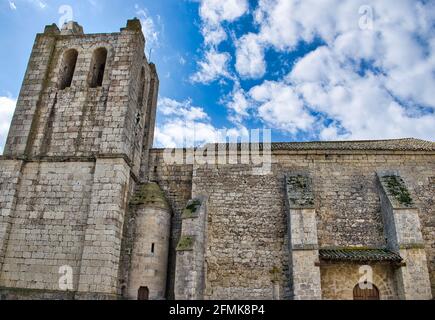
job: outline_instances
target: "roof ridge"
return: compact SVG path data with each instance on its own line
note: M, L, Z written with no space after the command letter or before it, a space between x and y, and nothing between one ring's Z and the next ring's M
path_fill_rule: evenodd
M281 141L271 142L271 144L291 144L289 143L298 144L308 144L321 143L325 144L330 143L360 143L383 142L389 142L412 141L417 141L427 143L435 144L433 141L416 138L409 138L388 139L370 140L324 140L302 141ZM216 144L214 145L221 144L250 144L253 142L212 142L211 144Z
M350 151L354 150L359 151L412 151L435 152L435 142L416 138L403 138L399 139L369 140L352 140L332 141L282 142L274 142L270 143L271 149L274 151L297 150L295 151L312 150L337 150ZM243 146L255 144L252 142L216 142L194 147L176 148L186 150L202 148L209 148L213 146L224 146L228 148L231 146L237 146L237 150ZM267 143L263 143L259 142L260 148L265 145L270 145ZM159 148L152 148L155 150L159 150Z

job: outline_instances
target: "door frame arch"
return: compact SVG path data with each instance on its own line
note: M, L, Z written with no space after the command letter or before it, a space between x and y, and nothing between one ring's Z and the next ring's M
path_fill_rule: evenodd
M360 284L359 283L354 287L353 292L353 299L356 300L380 300L380 292L377 286L373 284L370 285L372 285L372 289L362 289L360 288Z

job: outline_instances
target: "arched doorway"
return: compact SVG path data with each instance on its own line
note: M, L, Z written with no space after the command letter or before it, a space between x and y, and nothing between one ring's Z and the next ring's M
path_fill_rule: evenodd
M360 284L357 284L354 289L353 292L354 300L380 300L380 296L378 288L374 285L373 284L371 289L361 289Z
M138 291L138 300L149 300L149 291L148 287L140 287Z
M122 300L123 299L124 299L126 295L126 286L124 283L121 287L121 292L120 292Z

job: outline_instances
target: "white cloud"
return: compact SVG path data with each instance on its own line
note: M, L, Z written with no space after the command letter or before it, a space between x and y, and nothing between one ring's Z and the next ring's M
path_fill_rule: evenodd
M198 62L199 70L195 74L190 77L193 82L205 83L209 83L221 77L231 78L231 76L228 71L228 63L230 59L230 55L227 53L220 53L213 49L207 50L203 60Z
M252 107L252 102L249 97L246 93L240 86L237 82L234 87L233 92L227 97L220 102L226 105L229 111L229 120L234 123L238 125L242 123L244 119L249 118L249 112Z
M221 42L225 40L227 36L221 24L226 21L231 23L246 13L249 8L247 0L200 0L201 4L199 13L203 23L202 31L206 44L218 45Z
M19 6L20 6L23 4L29 4L35 6L40 9L42 10L46 9L48 5L47 4L45 1L39 0L18 0L12 1L14 0L8 0L9 6L11 10L17 10Z
M260 78L265 75L266 69L266 65L265 61L263 43L262 45L261 41L258 36L252 33L249 33L241 38L236 44L236 69L242 77L256 78Z
M292 86L285 85L284 83L269 81L267 81L262 84L251 89L249 93L252 98L258 104L258 116L271 127L283 130L292 134L296 134L298 130L306 131L310 129L315 122L314 118L305 107Z
M166 117L171 116L176 116L182 118L187 121L205 120L209 120L208 116L201 107L196 107L192 105L192 101L189 99L185 101L181 102L171 99L165 97L159 100L158 110L162 115Z
M314 132L322 139L348 138L355 139L378 138L393 138L411 136L434 140L435 134L435 97L433 93L435 86L435 35L432 30L435 23L435 3L431 1L418 1L410 0L392 1L359 0L351 1L327 0L322 1L308 0L261 0L253 15L258 25L258 34L247 33L236 42L236 69L240 76L248 78L259 78L265 75L264 51L271 48L277 51L291 53L302 42L310 43L317 39L323 41L323 46L300 58L287 77L279 81L266 81L250 90L251 97L257 102L255 115L270 125L292 133L299 131L309 135ZM373 29L363 30L360 22L371 16L361 16L359 8L367 4L373 17ZM328 118L327 126L322 122Z
M7 136L12 119L16 104L16 100L8 97L0 97L0 154L2 154L6 142Z
M209 83L221 77L227 78L231 77L228 71L228 62L231 57L226 51L222 53L217 50L217 46L222 42L227 39L227 34L223 26L223 22L232 22L238 19L248 11L249 7L247 0L199 0L200 4L199 13L201 20L201 32L204 38L205 49L203 59L198 64L199 69L191 78L192 82Z
M35 2L35 0L31 0L31 1L36 3L41 9L45 9L47 6L47 4L43 1L36 0Z
M197 145L202 145L208 142L217 141L215 128L211 124L199 122L188 123L179 119L175 119L165 123L157 127L155 132L156 144L159 147L173 148L180 147L191 147Z
M341 136L342 139L343 137L343 136L339 134L336 124L334 124L323 128L321 131L319 136L321 140L328 140L330 141L335 140L339 140Z
M168 147L166 148L199 146L208 143L223 141L229 136L233 137L246 137L248 133L247 129L241 126L228 129L224 128L218 129L210 122L210 118L201 107L193 106L191 100L182 101L182 102L167 98L160 98L158 104L159 120L156 128L155 137L155 145L158 147Z
M247 0L201 0L200 12L200 16L208 23L213 24L218 24L224 21L233 21L241 16L247 12L248 8L248 4Z
M162 27L159 16L157 16L157 23L150 17L148 11L139 7L136 3L135 7L137 16L138 15L142 25L142 30L146 40L146 44L151 48L159 47L159 38L161 31Z
M221 24L215 25L204 24L201 31L203 35L205 44L213 46L216 46L227 39L227 35Z
M321 47L306 56L298 62L286 80L286 84L297 92L304 104L336 121L345 132L339 134L337 129L332 126L321 129L320 137L327 139L334 137L339 138L366 139L412 137L431 139L435 136L435 117L433 113L420 114L415 112L411 108L399 103L385 85L388 80L387 76L376 75L370 72L361 75L354 71L351 66L343 66L340 62L340 58L330 49L326 47Z
M28 0L26 1L34 5L35 5L41 9L45 9L47 7L47 3L45 1L39 0Z

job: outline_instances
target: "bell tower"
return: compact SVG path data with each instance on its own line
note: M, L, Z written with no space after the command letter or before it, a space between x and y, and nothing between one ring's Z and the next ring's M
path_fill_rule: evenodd
M159 82L155 66L148 62L144 54L145 41L140 20L128 20L126 27L115 33L85 34L81 26L75 22L66 23L61 30L54 24L46 26L44 32L36 36L3 155L0 159L2 182L8 189L0 207L0 287L12 291L19 289L30 290L36 295L52 291L58 296L70 298L59 286L59 270L71 270L71 281L68 285L68 294L73 294L75 298L113 298L117 296L119 284L118 276L123 228L129 200L141 179L141 162L146 163L152 144Z
M102 34L84 34L82 27L75 22L66 23L60 31L56 25L47 26L42 34L37 35L21 90L4 152L5 156L22 157L29 160L50 157L103 157L117 155L125 157L132 166L133 172L138 175L142 157L147 155L152 145L158 88L158 76L154 65L147 62L144 52L145 41L139 19L128 20L127 26L118 33Z

